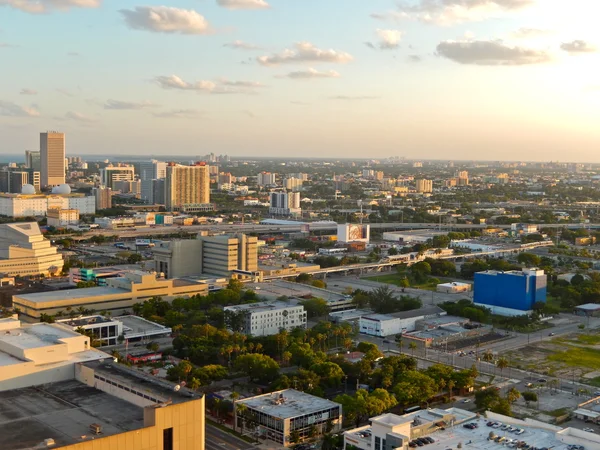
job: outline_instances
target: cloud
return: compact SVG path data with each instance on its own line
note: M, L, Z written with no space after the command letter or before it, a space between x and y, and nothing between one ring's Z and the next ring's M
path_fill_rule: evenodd
M41 115L37 108L33 106L29 107L24 107L8 101L4 101L0 100L0 116L21 117L37 117Z
M82 55L78 52L69 52L68 51L67 56L76 57L78 57Z
M307 42L299 42L294 45L295 49L286 49L279 53L268 56L257 57L257 61L264 66L271 66L280 64L309 62L316 63L324 62L329 63L346 63L353 60L353 56L348 53L336 51L331 49L327 50L323 50L316 47L311 43Z
M380 97L374 96L353 96L340 95L336 96L329 97L329 99L334 100L354 101L363 100L370 100L377 99Z
M8 6L28 13L39 14L48 13L54 10L66 11L72 8L97 8L101 6L103 0L0 0L0 6Z
M399 5L400 15L404 14L408 18L426 23L441 25L452 25L458 23L480 21L504 15L504 14L522 10L534 5L537 0L419 0L417 4L412 4L404 3Z
M235 41L228 43L224 44L224 47L228 47L234 49L245 50L250 51L254 50L258 50L262 49L259 46L239 40L235 40Z
M215 90L216 86L214 82L210 81L202 80L191 83L185 81L179 77L175 75L169 76L161 76L155 77L156 83L161 87L165 89L175 89L184 90L199 91L210 92Z
M195 109L179 109L177 110L173 110L156 113L153 113L153 116L159 118L175 118L190 119L199 117L203 113Z
M65 89L61 88L57 88L56 91L61 94L70 97L74 97L75 95L75 94Z
M546 36L554 34L556 32L553 30L523 27L511 33L512 38L521 39L534 38Z
M461 64L466 64L496 66L514 66L545 63L551 61L552 57L547 51L518 46L509 46L498 40L491 41L445 41L438 44L436 51L437 55Z
M148 101L138 102L131 102L109 99L103 104L104 109L111 110L140 110L140 109L157 107L158 105Z
M82 113L75 111L70 111L65 114L65 118L79 122L86 123L92 123L96 121L94 119L87 116Z
M267 9L271 6L264 0L217 0L217 4L222 7L232 10L246 10Z
M421 56L412 54L414 55L409 55L407 58L408 61L412 63L417 63L422 62L423 58Z
M15 48L19 46L12 44L4 42L0 42L0 48Z
M581 40L574 40L574 41L562 43L560 49L567 52L571 55L574 55L590 53L594 53L598 51L597 47L588 42Z
M26 88L24 88L20 90L20 95L37 95L38 92L35 90Z
M164 6L137 6L133 10L123 9L119 11L124 17L127 26L132 29L164 33L174 33L194 35L200 35L210 33L210 26L208 22L202 15L195 11Z
M379 38L379 42L377 44L373 44L369 42L366 43L366 45L374 49L378 48L381 50L392 50L398 48L402 37L402 32L398 30L384 29L377 29L376 32Z
M224 79L220 79L220 83L222 86L226 86L244 88L261 88L266 87L265 85L259 82L251 81L233 81Z
M313 68L310 68L306 70L293 71L285 75L280 75L276 77L281 78L287 78L301 80L325 78L339 78L340 74L336 71L332 70L324 71L319 71Z
M411 17L407 13L395 11L388 11L384 13L374 13L370 14L370 17L377 20L386 21L398 22L402 20Z

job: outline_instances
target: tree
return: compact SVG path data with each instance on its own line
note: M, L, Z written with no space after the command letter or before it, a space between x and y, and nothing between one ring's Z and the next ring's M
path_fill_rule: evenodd
M322 280L313 280L311 283L312 286L315 287L323 289L327 287L326 283Z
M521 393L522 398L524 399L528 407L530 402L534 402L538 401L538 398L537 393L529 391L525 391Z
M159 342L153 341L149 343L148 343L146 347L149 350L153 352L158 352L160 348Z
M332 362L321 362L310 367L310 370L315 373L321 378L321 382L327 387L335 387L340 385L343 377L344 377L344 372L339 365Z
M248 376L251 381L266 382L271 382L279 375L279 366L275 360L266 355L254 353L255 354L250 354L242 355L236 358L234 365L235 370L242 372Z
M410 267L410 271L414 279L419 283L426 281L432 270L431 265L425 261L421 261L414 264Z
M530 267L539 267L541 263L541 258L537 255L531 253L521 252L517 257L517 261L525 266Z
M224 310L224 323L227 329L231 330L233 332L241 332L244 330L246 321L247 313L244 311L240 311Z
M187 387L192 390L197 390L201 385L201 381L194 377L193 376L187 384Z
M228 281L227 289L240 293L242 291L244 287L244 283L238 279L236 278L230 278L229 283Z
M298 430L293 430L290 432L290 436L289 438L291 443L298 443L300 440L300 434Z
M501 371L501 376L502 374L504 369L508 367L509 366L509 362L507 358L505 357L501 357L496 361L496 365Z
M401 279L399 283L400 287L405 288L411 287L410 286L410 282L407 277L405 277Z
M414 352L417 348L417 344L414 342L410 342L409 345L409 349L411 350L411 354L414 358Z
M141 260L142 262L142 256L138 253L133 253L127 257L127 262L130 264L135 264L140 262Z
M494 358L494 355L492 351L488 349L489 350L484 351L481 358L484 361L489 363L493 362Z
M325 316L330 313L330 309L327 301L321 298L312 298L304 300L299 304L303 305L307 313L308 318L320 317Z
M513 387L507 392L506 397L506 398L510 404L514 403L519 399L521 395L519 391L514 387Z

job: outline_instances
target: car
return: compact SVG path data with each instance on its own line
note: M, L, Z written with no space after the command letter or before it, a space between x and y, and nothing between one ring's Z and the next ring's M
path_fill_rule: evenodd
M594 394L594 396L600 396L600 391L595 391Z
M471 399L465 399L461 402L464 403L470 403L471 401Z
M409 442L409 447L414 448L418 447L418 445L413 441Z
M499 422L495 422L493 426L493 428L500 428L502 425L503 424Z
M383 343L390 344L393 342L389 340L383 340Z
M502 430L509 430L507 429L511 426L507 424L504 425L503 425L499 428Z
M492 427L494 424L494 422L492 421L490 421L485 424L489 427Z
M595 430L591 428L584 428L583 431L593 433L595 432Z
M507 431L512 432L516 431L518 429L512 426L509 426L507 430Z
M424 439L430 443L430 444L435 442L436 441L432 438L428 436L423 438Z
M523 434L525 431L524 429L520 428L517 432L516 430L516 434L519 435Z
M537 380L539 383L546 383L547 381L547 379L543 378L541 378Z
M428 445L429 443L425 438L421 437L422 438L417 438L417 442L421 442L424 445Z
M551 332L547 335L550 336L555 336L555 333L553 332Z

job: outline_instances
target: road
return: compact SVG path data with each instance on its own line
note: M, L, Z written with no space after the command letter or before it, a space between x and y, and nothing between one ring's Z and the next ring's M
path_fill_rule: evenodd
M233 435L207 423L205 426L205 448L208 450L249 450L256 449L255 446Z

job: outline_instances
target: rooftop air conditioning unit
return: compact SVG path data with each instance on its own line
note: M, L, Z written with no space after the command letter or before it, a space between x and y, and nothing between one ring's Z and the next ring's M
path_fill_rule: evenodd
M98 424L94 423L92 424L90 424L89 428L92 433L96 434L96 435L101 433L102 431L102 426Z

